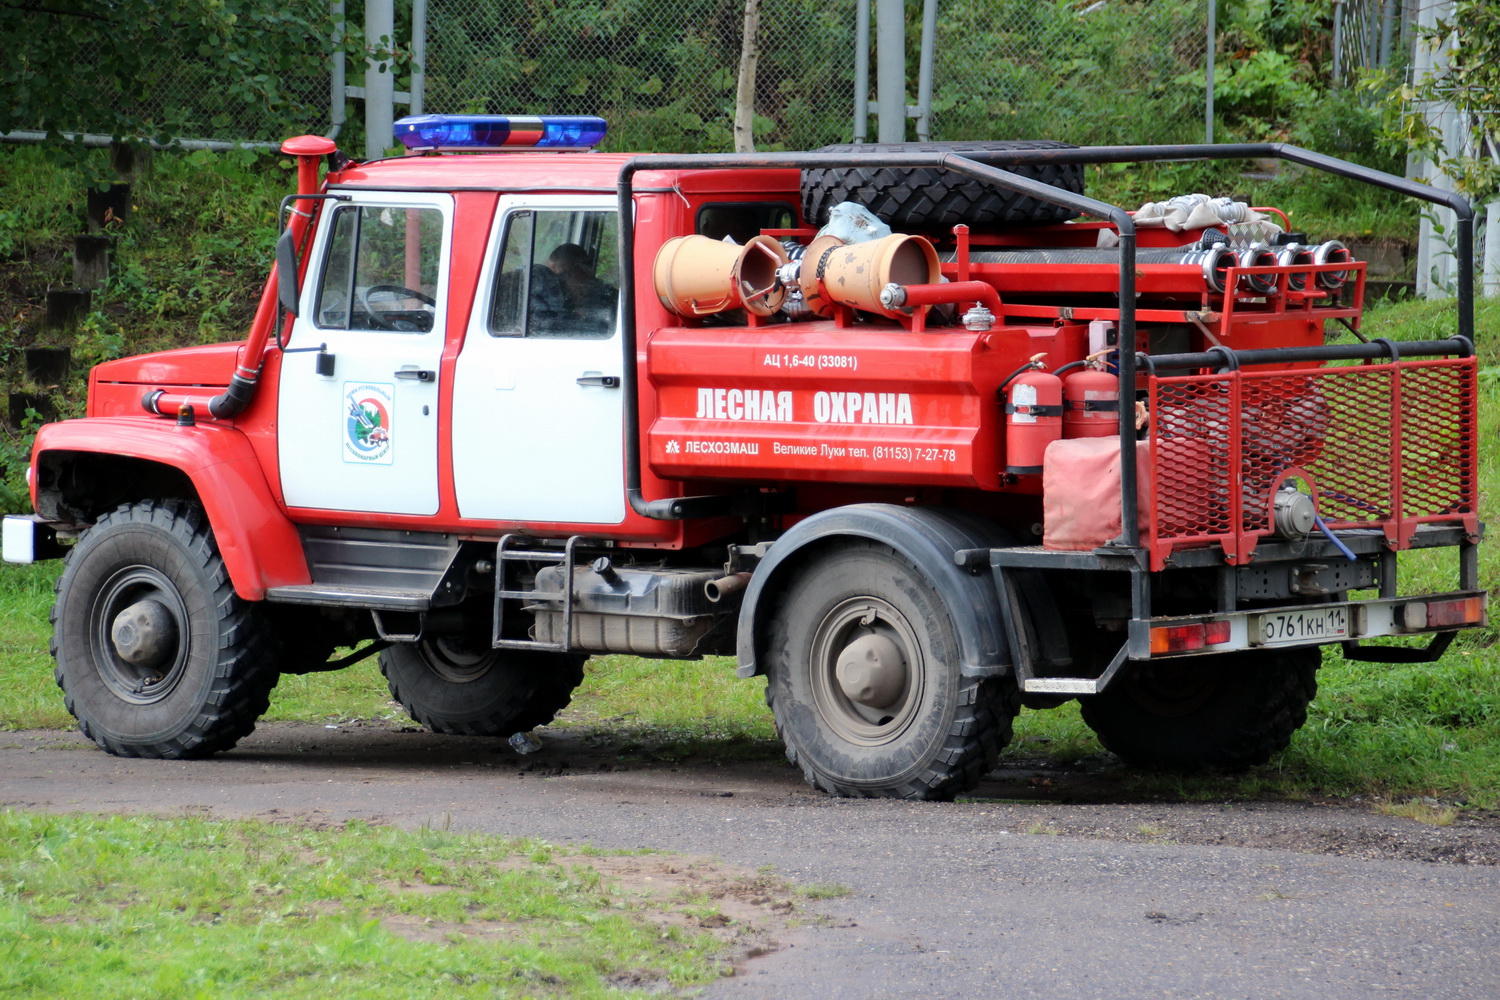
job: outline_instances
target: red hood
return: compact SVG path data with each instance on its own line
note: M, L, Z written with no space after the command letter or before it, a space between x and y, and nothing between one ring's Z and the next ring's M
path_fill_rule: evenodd
M95 367L93 376L94 382L184 386L228 386L238 357L244 349L243 341L177 349L129 357L103 363Z

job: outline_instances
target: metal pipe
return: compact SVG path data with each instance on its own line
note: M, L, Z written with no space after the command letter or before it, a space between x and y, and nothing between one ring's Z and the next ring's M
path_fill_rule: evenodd
M393 124L394 118L394 79L389 59L377 60L372 56L367 60L364 89L366 141L366 159L373 160L383 157L387 148L394 142ZM388 46L394 45L394 0L366 0L365 13L365 42L372 51L383 43Z
M414 65L411 72L410 97L408 104L408 113L413 116L422 115L425 90L427 6L427 0L412 0L412 33L411 42Z
M1344 0L1332 0L1333 6L1332 68L1330 81L1333 87L1340 87L1342 80L1342 56L1343 44Z
M705 582L703 590L706 598L713 603L718 603L728 596L743 590L748 584L752 576L751 572L740 572Z
M278 149L281 142L203 140L181 139L165 143L144 139L138 140L159 151L173 150L226 152L241 149ZM63 132L51 134L90 148L108 148L118 141L113 136L96 134ZM41 131L19 130L0 134L0 142L13 143L40 143L48 141L49 133Z
M904 7L902 0L878 0L877 15L877 83L878 141L882 143L902 142L905 138L905 62Z
M870 18L869 0L858 0L856 11L855 46L854 97L854 115L852 141L861 144L867 141L868 120Z
M936 284L888 285L881 293L881 304L888 309L903 309L912 307L969 302L977 302L985 306L996 318L1002 314L1003 306L998 292L993 286L982 281L961 281Z
M339 136L346 120L346 60L343 48L346 29L344 0L331 0L331 19L333 24L332 47L330 58L330 129L326 137L334 140Z
M1205 143L1214 143L1214 105L1216 42L1216 14L1217 0L1209 0L1207 20L1205 109Z
M1217 349L1213 351L1180 354L1150 355L1147 362L1152 369L1175 370L1199 368L1218 368L1231 361L1240 366L1316 361L1361 360L1390 359L1393 350L1388 343L1373 341L1365 343L1240 350ZM1401 358L1424 356L1468 355L1473 353L1473 343L1466 338L1457 337L1441 340L1419 341L1402 341L1398 345Z
M934 53L936 25L936 0L924 0L922 35L919 68L919 84L917 124L916 128L918 140L929 141L931 137L931 118Z

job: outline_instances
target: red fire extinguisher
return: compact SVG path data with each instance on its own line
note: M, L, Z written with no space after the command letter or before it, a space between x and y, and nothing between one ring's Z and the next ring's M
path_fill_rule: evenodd
M1084 367L1068 375L1063 384L1064 409L1063 438L1102 437L1118 435L1119 383L1117 376L1109 372L1105 363L1097 358L1090 358Z
M1001 391L1005 393L1007 421L1006 446L1007 472L1016 475L1038 475L1042 473L1043 455L1048 445L1062 437L1062 380L1054 374L1045 371L1044 354L1039 354L1001 383Z

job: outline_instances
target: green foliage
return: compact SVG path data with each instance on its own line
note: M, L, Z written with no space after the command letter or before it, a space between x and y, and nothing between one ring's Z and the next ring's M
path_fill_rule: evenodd
M79 143L66 140L62 132L101 131L119 139L165 143L174 139L223 135L232 123L257 135L256 121L284 123L317 116L300 81L324 74L332 28L327 4L267 4L246 0L115 0L108 4L72 3L0 5L0 37L4 37L7 57L0 65L0 87L8 96L0 105L0 132L18 129L47 131L53 154L81 167L96 164ZM109 176L101 169L93 177L102 184ZM263 126L276 134L286 126ZM326 104L326 89L317 96Z
M1234 60L1215 74L1215 92L1216 110L1240 122L1243 131L1262 133L1246 135L1246 139L1259 139L1278 134L1286 128L1290 117L1312 102L1316 94L1307 65L1298 61L1292 56L1273 48L1263 48L1246 54L1244 58Z
M1401 110L1400 124L1388 131L1392 140L1407 146L1436 163L1443 173L1454 179L1459 190L1476 199L1487 199L1500 192L1500 118L1495 109L1500 106L1500 7L1491 0L1455 0L1451 21L1441 21L1418 42L1436 46L1445 41L1452 41L1446 66L1396 90L1389 100ZM1426 117L1430 108L1450 104L1470 130L1467 145L1455 155L1447 155L1442 134Z
M1080 144L1192 141L1202 136L1202 3L1185 2L1078 4L1066 0L1008 5L998 17L994 3L972 1L939 5L934 104L935 134L941 139L1059 139ZM920 36L920 5L908 5L908 40L913 46ZM916 51L910 53L909 64L916 65Z

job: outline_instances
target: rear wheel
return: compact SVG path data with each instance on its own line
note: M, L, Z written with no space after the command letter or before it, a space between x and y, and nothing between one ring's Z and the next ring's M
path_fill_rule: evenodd
M55 677L82 732L105 750L119 756L165 758L201 757L229 748L253 730L278 679L275 642L256 605L236 597L201 507L180 500L129 503L103 516L85 532L67 558L52 612Z
M416 721L434 732L456 735L507 736L549 723L570 701L573 690L582 682L585 656L532 651L475 648L459 636L439 635L416 643L395 645L380 654L380 664L393 696Z
M1007 680L967 678L960 673L958 639L941 596L919 570L891 549L875 542L849 541L815 559L783 593L768 633L769 674L767 697L789 756L813 786L838 795L946 800L974 786L994 765L1009 736L1017 705L1013 687Z
M1182 771L1213 769L1237 770L1260 764L1288 746L1293 733L1305 723L1307 706L1315 695L1320 653L1316 646L1278 651L1252 651L1133 664L1101 694L1079 699L1083 719L1096 733L1104 746L1135 767Z

